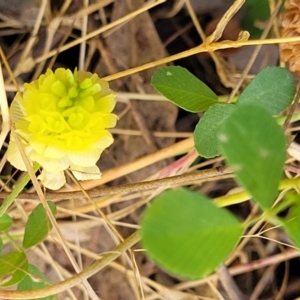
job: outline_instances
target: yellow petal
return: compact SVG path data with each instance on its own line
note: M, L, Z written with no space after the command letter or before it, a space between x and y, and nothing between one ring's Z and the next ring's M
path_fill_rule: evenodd
M61 140L59 140L56 136L46 135L41 135L43 136L38 135L34 135L29 139L30 143L32 146L38 153L43 154L46 149L47 146L50 146L55 147L59 149L64 149L65 147L65 139Z
M77 71L74 72L74 76L78 81L80 84L84 79L92 76L92 73L81 70Z
M18 121L22 120L22 119L24 115L20 106L19 97L21 97L18 92L11 104L10 109L10 113L13 124L14 123L18 122Z
M26 171L27 170L24 162L16 143L11 133L10 138L10 140L6 154L7 154L7 159L11 164L13 166L18 169L22 171Z
M109 115L106 115L103 119L104 128L111 128L115 127L117 122L118 118L116 115L112 114L107 114Z
M107 95L98 99L96 102L96 111L107 112L111 112L114 108L116 104L116 99L115 101L116 95L114 94L110 94L108 95ZM96 99L96 96L95 97Z
M64 83L59 80L56 80L51 86L51 88L50 86L52 92L57 96L61 97L66 96L67 92L66 85L65 87Z
M90 151L86 151L74 152L69 154L70 164L72 164L81 167L91 167L95 165L99 158L101 153L101 151L97 149L91 149Z
M30 144L35 152L39 153L39 154L43 155L44 152L47 146L43 143L39 141L33 136L30 140Z
M29 131L34 134L41 135L46 131L47 127L47 125L43 118L39 115L38 114L34 114L25 118L26 120L30 122L28 126L27 124L28 131Z
M55 159L60 159L66 156L66 151L53 146L47 146L45 150L44 151L44 155L46 158Z
M112 144L114 140L110 132L106 131L103 131L106 133L101 134L101 138L94 144L94 147L98 149L102 149L102 150L107 148Z
M101 177L101 173L99 169L96 165L91 167L83 167L72 165L70 167L73 174L77 180L91 180L100 179Z
M15 130L15 134L16 133L21 137L21 141L22 141L24 145L27 145L32 135L32 134L27 131L26 130L22 128L23 124L20 124L22 122L19 122L20 127L20 130L19 128Z
M65 176L63 171L59 172L47 172L47 171L43 169L43 170L39 176L38 177L38 178L46 188L54 190L57 190L63 186L65 186L64 185L66 181Z
M73 150L78 150L84 148L85 144L84 146L83 139L81 137L77 136L74 136L76 135L70 137L66 140L66 144L68 148L68 149Z
M61 171L66 170L69 166L69 160L65 157L66 158L56 159L51 159L47 158L43 155L40 154L35 151L32 151L31 155L30 153L30 158L31 160L39 163L46 171L50 172Z
M86 89L92 86L93 84L90 78L86 78L79 84L81 85L79 85L81 89Z

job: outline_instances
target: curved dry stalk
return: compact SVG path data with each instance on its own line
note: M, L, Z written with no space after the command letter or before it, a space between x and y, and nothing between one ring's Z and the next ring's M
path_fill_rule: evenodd
M213 33L208 37L207 38L205 41L206 44L211 44L211 43L219 40L222 36L224 30L228 23L232 18L240 9L245 2L245 0L235 0L233 4L231 6L225 13L222 17ZM249 34L244 37L249 37Z
M185 4L188 11L192 20L193 24L202 40L207 42L205 33L201 26L201 25L195 12L190 1L191 0L185 0ZM214 62L216 67L216 69L222 83L226 86L228 81L227 80L225 75L224 77L224 72L221 71L223 67L222 68L222 63L219 56L215 53L213 52L209 52L209 54ZM222 31L224 30L230 20L228 18L225 25L224 23L224 28L222 28ZM219 36L219 33L214 33L216 38ZM221 21L222 23L222 20L220 20L219 25ZM221 32L221 36L219 38L223 35L222 34ZM213 38L214 37L210 38L213 39Z
M134 74L142 71L169 63L184 58L204 52L210 52L225 49L234 48L238 48L244 46L263 45L289 43L298 42L300 41L300 37L271 38L262 40L262 39L245 40L243 36L242 36L241 40L233 41L229 41L227 40L219 42L214 42L210 44L204 43L200 45L185 51L180 52L180 53L163 58L156 61L151 62L116 73L102 78L103 79L109 81L115 80L120 78Z
M40 298L58 294L81 283L95 274L108 265L123 253L137 243L140 239L138 231L136 231L116 247L109 253L105 255L100 259L96 261L88 267L79 273L63 281L44 288L37 289L33 290L13 291L9 290L0 290L0 299L38 299Z

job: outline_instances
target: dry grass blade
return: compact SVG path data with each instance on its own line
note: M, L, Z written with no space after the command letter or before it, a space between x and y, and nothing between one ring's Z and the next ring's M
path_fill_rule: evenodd
M0 105L2 117L2 123L0 137L0 148L1 150L4 142L4 141L10 130L10 116L9 112L7 99L6 94L3 77L2 68L0 63Z

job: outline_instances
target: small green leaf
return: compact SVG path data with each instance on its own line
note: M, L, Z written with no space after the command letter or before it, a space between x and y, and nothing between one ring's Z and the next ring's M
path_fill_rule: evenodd
M28 262L25 253L16 251L17 252L11 252L7 254L1 255L0 256L0 285L5 287L13 285L19 282L25 277L28 267Z
M280 207L280 204L285 206L289 205L290 206L288 214L284 218L280 217L276 217L275 222L273 222L277 225L278 221L283 228L294 243L294 245L300 249L300 196L298 193L292 192L288 192L284 197L282 201L278 204ZM272 222L275 218L272 216L273 218L269 220ZM276 205L275 208L273 209L276 209Z
M285 139L283 131L276 122L269 112L259 106L255 105L245 104L237 108L225 121L221 126L219 134L220 148L221 152L236 175L238 181L253 197L264 210L271 207L278 193L278 187L282 174L286 156L285 149Z
M258 105L264 108L269 111L272 115L276 115L283 111L290 105L293 100L295 94L296 88L293 77L289 71L284 68L278 67L267 67L260 72L252 81L242 93L237 101L237 105L248 104L253 104Z
M23 241L23 247L26 249L38 244L45 239L48 234L52 228L52 225L42 204L40 203L31 213L28 218L28 220L25 227L25 231ZM56 213L56 209L55 205L51 202L47 202L54 216Z
M216 94L207 86L196 77L184 68L176 66L171 66L167 67L163 67L155 72L152 78L151 84L156 90L178 106L188 111L195 112L199 112L207 110L210 106L218 102L218 98Z
M45 287L50 285L49 281L48 280L40 270L36 267L30 264L28 268L28 273L31 275L26 275L23 279L18 285L17 290L33 290ZM56 295L52 296L50 296L37 299L39 300L53 300L58 299Z
M0 217L0 231L4 231L8 230L11 226L13 222L11 217L9 215L5 214L1 216Z
M215 206L210 200L199 194L183 189L168 191L158 196L144 214L141 225L141 232L142 244L150 256L161 266L168 271L174 274L192 279L203 277L214 271L226 258L237 243L243 231L243 226L233 215L226 210Z
M198 153L202 156L208 158L214 157L220 154L217 135L220 126L229 115L233 112L236 107L234 104L215 104L209 108L201 118L196 127L194 133L194 139L195 147Z
M0 236L0 252L2 252L3 248L3 240Z

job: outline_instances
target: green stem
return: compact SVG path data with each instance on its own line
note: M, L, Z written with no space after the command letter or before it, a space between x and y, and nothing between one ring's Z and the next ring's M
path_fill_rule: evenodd
M22 250L17 244L11 235L6 231L3 232L3 233L10 242L15 248L17 251L22 251Z
M251 195L247 192L243 191L238 193L232 194L230 194L216 198L213 200L216 205L220 207L223 207L236 204L241 203L250 199L251 199ZM285 179L281 180L279 187L279 190L291 189L293 188L298 189L300 185L300 176L299 178Z

